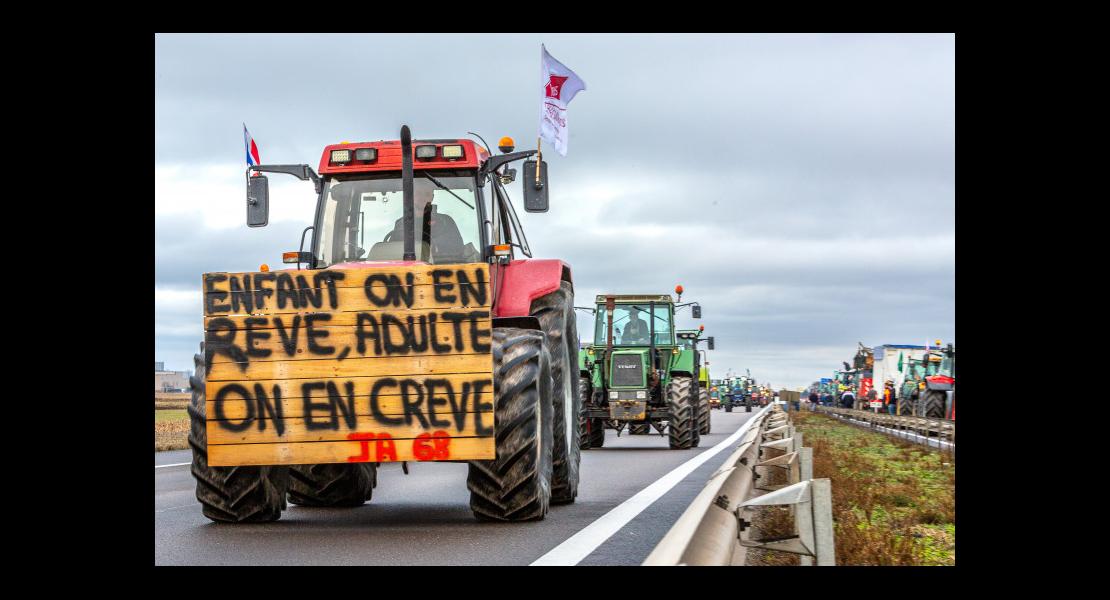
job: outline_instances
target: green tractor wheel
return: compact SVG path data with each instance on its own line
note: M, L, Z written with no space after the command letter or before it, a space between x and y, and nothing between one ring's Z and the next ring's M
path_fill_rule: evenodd
M697 424L695 420L696 412L696 405L692 402L693 396L691 389L693 378L686 375L673 375L667 389L667 400L669 408L669 444L672 449L686 449L694 447Z
M704 435L710 433L711 427L711 419L709 398L708 393L704 388L700 388L699 393L699 434Z
M578 419L579 437L578 435L579 448L583 450L591 448L588 411L588 405L591 393L591 379L587 376L580 376L578 383L579 394L581 399L580 411L578 415Z
M588 436L589 442L591 448L599 448L604 446L605 438L605 420L601 418L594 418L590 420Z

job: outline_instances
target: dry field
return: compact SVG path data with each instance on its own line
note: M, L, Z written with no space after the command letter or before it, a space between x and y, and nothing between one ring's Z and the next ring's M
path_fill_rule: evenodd
M188 416L185 409L190 399L190 393L155 393L155 417L154 421L155 435L155 451L188 449L187 438L189 426Z

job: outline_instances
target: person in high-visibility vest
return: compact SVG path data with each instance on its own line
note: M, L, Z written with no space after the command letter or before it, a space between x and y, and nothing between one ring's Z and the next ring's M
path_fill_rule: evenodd
M896 402L893 384L892 380L887 380L884 386L883 401L889 414L894 416L896 413Z

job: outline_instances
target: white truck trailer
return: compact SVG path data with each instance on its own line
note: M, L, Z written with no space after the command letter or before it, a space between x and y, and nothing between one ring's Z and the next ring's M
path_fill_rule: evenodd
M924 355L926 350L924 346L897 344L886 344L873 347L874 356L873 377L873 385L881 400L884 382L888 380L893 382L896 392L900 389L905 378L905 371L910 359L920 360ZM900 358L904 368L900 371L898 367Z

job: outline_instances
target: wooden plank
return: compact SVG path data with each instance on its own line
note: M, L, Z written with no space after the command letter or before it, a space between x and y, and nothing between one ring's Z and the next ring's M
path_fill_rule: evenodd
M248 383L240 382L206 382L207 413L210 418L243 419L253 410L255 415L262 411L258 407L259 395L253 386L260 385L267 403L280 404L280 410L285 417L304 417L306 392L313 403L327 397L327 383L331 382L339 394L348 394L347 382L351 384L356 401L356 412L361 415L371 414L369 395L380 378L368 377L354 377L346 379L262 380ZM405 378L411 383L406 392L411 396L420 394L412 391L418 385L426 397L431 394L453 398L461 404L465 398L468 406L474 406L476 402L493 402L492 379L489 373L474 374L456 374L440 376L412 375ZM382 385L377 392L379 410L386 414L403 414L400 385ZM223 388L230 388L221 399L218 412L216 404ZM474 394L475 389L480 390L476 399Z
M372 275L397 276L403 284L407 284L407 275L411 273L413 277L413 285L430 285L435 283L433 272L452 271L450 282L458 281L457 271L464 271L470 281L476 281L478 272L488 276L489 265L485 263L470 263L437 265L416 263L400 264L393 262L382 262L376 266L352 269L300 269L284 269L268 272L272 275L289 274L293 276L304 275L309 283L316 280L315 274L322 274L321 281L328 279L327 273L344 273L343 279L334 279L334 287L361 287L366 277ZM203 275L222 275L226 278L215 283L221 291L230 290L230 278L234 277L242 281L245 276L264 274L260 272L227 272L215 271ZM439 281L448 281L447 276L441 273ZM323 283L315 287L326 287Z
M377 308L416 308L417 291L423 307L476 306L490 306L492 302L488 264L470 264L466 265L417 265L371 269L284 271L269 273L205 273L202 278L205 316L235 314L274 314L302 311L346 311Z
M326 312L387 311L431 309L449 310L457 308L487 308L491 306L489 293L483 298L467 295L465 303L457 293L436 295L433 286L414 286L403 299L399 294L394 294L391 300L380 304L370 300L362 288L337 288L334 307L326 294L322 302L316 303L298 300L283 295L266 298L261 306L252 300L249 304L241 300L247 293L234 293L217 298L212 294L205 294L205 307L225 307L225 309L205 313L208 317L219 316L286 315ZM380 301L384 296L376 295Z
M420 439L397 441L378 440L329 442L302 442L267 444L212 445L208 450L208 464L213 466L274 465L329 463L451 460L489 460L496 457L494 437L472 438L441 438L437 448L435 439Z
M492 375L492 353L487 352L472 354L455 354L436 356L383 357L334 359L294 360L242 363L214 363L206 378L211 381L255 381L269 379L296 379L354 377L406 377L415 374L434 375L468 373L480 373Z
M361 315L354 326L331 326L333 314L327 313L310 317L307 322L299 317L291 319L256 317L242 329L229 321L205 332L207 360L212 363L245 362L249 363L279 360L336 359L345 352L344 358L394 356L439 355L488 351L492 334L492 324L489 310L401 311L389 313L346 313ZM261 329L256 325L281 325L276 329Z
M323 408L324 404L329 402L326 392L321 392L318 396L311 399L311 406L302 398L283 398L280 403L273 402L273 398L269 398L266 410L268 415L271 406L280 411L284 419L305 417L306 413L311 413L317 421L330 418L330 408ZM232 422L241 422L246 419L254 418L261 412L256 402L249 402L237 395L235 401L206 401L206 413L211 420L224 420ZM377 397L378 412L390 418L403 417L405 412L402 395ZM468 392L465 397L466 412L473 412L475 406L492 407L495 399L491 385L484 385L482 393L475 395ZM368 397L356 397L354 412L361 418L369 418L373 414ZM443 413L443 408L437 408L436 419L454 419L451 413ZM462 406L464 396L458 392L455 397L455 402ZM451 396L437 396L437 404L441 404L440 398L446 398L449 407ZM425 405L420 404L420 412L428 418ZM420 397L415 395L409 398L411 402ZM410 413L414 411L410 402ZM341 419L343 413L337 413Z
M331 413L327 410L317 410L312 418L253 419L241 421L221 421L211 420L207 422L208 446L226 444L267 444L289 442L342 441L351 439L351 434L386 434L395 440L414 439L423 434L439 431L454 437L486 437L494 435L494 414L490 403L485 411L453 413L450 405L442 406L436 411L424 411L409 415L345 415L341 412ZM321 405L327 407L327 399Z
M324 324L328 326L357 326L360 314L370 315L379 320L382 313L388 313L403 318L436 313L437 323L441 321L440 315L444 312L457 312L468 313L472 311L484 311L493 313L489 306L470 307L397 309L340 311L305 311L282 313L271 315L241 315L209 316L204 318L204 328L206 332L219 328L227 328L229 324L237 331L245 331L248 327L248 319L251 330L270 330L281 329L287 331L297 328L306 329L310 321L306 320L305 316L326 314L332 317L325 321L315 317L311 322L315 328Z

